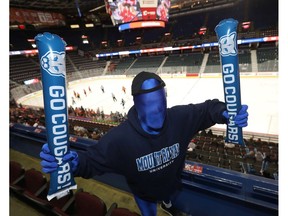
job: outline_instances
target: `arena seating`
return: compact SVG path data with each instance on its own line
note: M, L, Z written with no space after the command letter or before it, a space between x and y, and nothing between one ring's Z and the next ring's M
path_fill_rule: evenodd
M159 42L161 41L164 35L168 30L167 31L167 27L165 28L151 29L147 29L143 32L142 37L141 44L149 44Z
M278 71L278 48L276 47L261 47L257 49L257 55L258 71L261 72L265 72Z
M246 135L245 142L246 146L236 145L232 146L225 146L223 133L218 135L215 133L203 131L196 135L191 141L195 146L192 151L187 151L187 160L210 165L253 175L263 176L268 178L278 180L278 144L277 140L265 137L259 138L252 138L253 134L252 133L250 138L249 135ZM87 120L90 118L82 118L71 117L69 120L69 125L75 126L76 125L85 128L91 132L96 128L105 134L105 133L116 125L101 123ZM40 133L35 133L33 128L18 124L15 124L10 128L17 133L24 131L28 134L36 136L41 139L45 139L45 129ZM266 156L268 160L267 167L263 171L262 162ZM77 140L81 142L85 142L79 138L74 134L70 141ZM89 146L89 138L86 144L82 143L82 145L74 144L78 148L85 145ZM260 153L260 158L256 155ZM74 130L70 130L71 134ZM31 130L31 132L27 131Z
M106 216L139 216L141 215L128 209L123 207L118 207L118 204L117 203L113 203L107 213Z
M236 171L256 175L264 175L261 173L263 158L261 160L256 157L256 152L269 156L269 163L268 167L264 176L273 179L278 179L278 143L271 141L270 142L258 140L250 139L245 139L246 147L239 145L229 146L225 146L223 136L217 137L219 136L215 135L213 137L205 135L204 136L200 133L191 140L195 145L195 148L191 151L187 151L187 160L198 162Z
M35 78L40 78L41 75L40 72L39 62L38 55L33 57L25 56L21 55L18 55L14 56L10 56L10 63L9 67L10 75L10 79L15 82L21 85L23 85L25 80L27 80Z
M245 72L249 72L250 74L253 70L252 69L251 57L251 53L250 49L240 49L238 50L239 60L239 69L240 73Z
M24 168L19 162L15 161L10 161L9 172L9 182L10 184L14 184L19 181L16 179L20 179L19 178L21 179L24 178L25 169Z
M220 60L219 52L218 50L216 51L211 51L209 54L206 67L205 68L205 73L221 73Z
M105 203L101 198L96 195L83 190L84 189L80 188L75 193L71 200L69 200L63 208L60 208L56 207L52 209L52 212L59 216L72 215L79 215L92 216L97 215L102 216L106 216L107 212L107 207Z
M183 189L175 203L178 208L184 211L203 211L203 207L197 207L203 202L198 202L200 196L202 198L209 196L205 202L207 207L211 201L215 207L216 216L222 214L221 208L225 208L234 206L233 211L237 215L244 215L243 212L255 212L255 215L273 215L277 214L278 204L278 180L269 175L258 176L253 170L253 166L248 166L251 158L248 159L236 157L237 152L247 153L246 148L240 148L240 146L232 148L225 147L223 144L223 136L207 131L202 131L190 141L197 143L195 148L199 151L187 152L187 157L182 175ZM37 134L33 129L29 132L29 128L20 125L17 130L10 128L11 140L11 148L16 149L21 148L21 152L29 155L33 155L33 149L37 149L35 154L39 155L40 148L45 139L45 131L42 138ZM119 184L123 179L116 176L109 175L107 179L99 177L94 179L106 182L114 186L115 183ZM77 138L75 143L71 141L71 148L78 151L85 148L87 140ZM263 136L264 146L277 147L276 143L272 141L271 137L267 137L266 141ZM255 147L262 140L250 139L247 143L255 143ZM234 156L236 166L240 171L234 170L232 160ZM93 141L89 141L88 145L93 145ZM21 141L16 138L21 135ZM193 206L194 203L197 202L197 206ZM201 145L197 144L199 140ZM226 159L230 162L230 166L228 163Z
M144 70L144 71L157 72L157 70L160 66L164 59L164 56L160 55L161 56L146 56L138 57L134 62L126 73L126 75L136 74Z
M19 194L31 194L36 195L41 191L43 190L43 187L46 187L47 181L46 177L39 171L33 168L30 169L25 171L23 178L18 178L18 181L14 181L14 182L10 184L10 189L14 192L18 193Z
M47 181L46 178L42 172L33 168L29 169L26 171L23 167L21 163L14 161L10 161L10 191L16 196L20 199L42 212L46 215L56 215L60 216L77 215L83 215L87 216L91 215L106 216L136 216L140 215L126 208L122 207L121 208L114 202L108 209L105 203L101 198L96 195L84 190L81 187L74 192L71 190L68 195L60 198L54 198L49 201L47 199L49 189L50 181Z
M162 69L162 73L176 73L180 71L182 71L178 69L181 68L185 67L184 72L191 73L199 73L200 69L204 56L204 54L200 52L195 52L197 53L177 54L173 54L169 55L167 59L163 65Z
M90 58L83 56L79 55L77 52L73 51L74 52L67 52L67 59L68 57L71 65L73 63L72 68L74 68L70 71L69 69L67 72L83 71L84 70L94 69L98 68L104 70L106 66L106 61L94 61ZM94 74L97 75L102 75L100 74Z
M36 192L38 193L33 193L25 192L22 194L25 199L31 204L42 210L47 212L51 212L51 210L55 208L58 209L64 209L73 197L74 196L73 191L69 191L71 192L67 195L60 198L54 198L49 201L47 200L48 190L49 192L50 181L47 181L46 185L44 185Z
M125 57L120 59L109 59L101 58L97 60L93 57L84 52L83 56L78 54L78 51L67 52L66 65L66 72L68 81L77 80L93 76L108 75L132 75L144 70L163 73L197 73L202 72L207 74L212 73L221 73L219 51L215 47L211 50L206 50L203 52L200 50L190 50L173 52L167 55L167 54L144 56L146 55ZM278 45L277 47L274 42L265 44L261 43L258 48L253 48L243 45L239 46L239 71L247 73L256 72L278 72ZM36 78L41 79L41 76L38 56L29 56L17 55L15 56L10 56L10 89L23 86L24 81L27 80ZM33 86L37 84L32 84L28 86L27 91L38 91L41 86Z
M132 64L135 59L133 58L127 57L123 57L125 58L121 58L116 65L113 71L114 76L115 75L119 74L117 75L122 75L126 73L126 72Z

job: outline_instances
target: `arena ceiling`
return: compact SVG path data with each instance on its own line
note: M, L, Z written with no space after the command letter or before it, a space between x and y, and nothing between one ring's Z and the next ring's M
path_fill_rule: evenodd
M59 12L66 16L71 17L79 16L81 13L81 16L86 15L90 13L98 14L107 12L105 10L104 0L27 0L10 0L9 5L11 7L25 9L29 9L42 11L55 12ZM196 10L207 9L212 9L216 7L222 7L229 4L234 4L243 0L171 0L171 10L172 14L178 14L184 11L192 12Z

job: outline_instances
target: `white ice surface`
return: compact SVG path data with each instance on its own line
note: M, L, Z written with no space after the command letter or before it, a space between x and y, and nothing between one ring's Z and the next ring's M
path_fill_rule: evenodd
M91 108L95 110L99 107L100 111L103 110L105 114L118 111L122 113L127 113L129 109L133 104L133 100L131 94L131 90L132 78L100 78L98 77L74 82L69 84L67 91L67 96L68 106L72 105L72 101L73 91L80 92L81 100L75 99L76 103L73 107L78 107ZM242 104L248 104L249 119L248 126L242 131L269 134L273 134L278 135L278 78L244 77L241 80L241 98ZM224 101L223 85L221 76L216 78L163 78L166 83L167 93L167 99L168 107L175 105L194 103L199 103L209 99L217 98ZM43 107L43 100L42 91L19 100L24 105L30 105ZM117 103L112 100L112 93L114 93L117 99ZM125 108L121 105L122 97L126 101ZM216 125L216 128L226 128L226 125ZM106 89L104 94L101 90L101 84ZM123 85L126 89L126 95L122 90ZM84 88L88 94L86 98L84 94ZM90 86L92 93L89 93L88 88Z

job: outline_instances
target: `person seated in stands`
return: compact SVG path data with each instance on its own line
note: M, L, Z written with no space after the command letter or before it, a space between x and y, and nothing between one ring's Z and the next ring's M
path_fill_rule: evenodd
M100 133L98 133L95 131L94 130L91 134L91 138L95 140L99 140L100 136Z
M83 135L83 138L87 138L88 139L89 138L88 133L85 132Z
M39 119L36 119L33 125L33 127L38 127L39 123Z
M256 150L255 148L250 146L251 147L245 147L246 154L242 157L245 158L251 158L256 160L255 157L255 153L257 152L257 148Z
M157 74L149 72L141 72L135 76L132 82L132 92L134 104L130 109L128 113L128 119L123 122L118 126L111 129L94 145L84 152L71 151L63 157L63 161L71 161L72 169L75 177L80 176L84 178L91 178L96 175L100 175L109 172L113 172L124 175L133 194L142 216L157 216L157 203L161 202L160 207L170 215L176 215L177 211L172 202L177 192L181 187L181 175L185 160L188 145L192 138L199 132L211 127L217 123L222 124L226 124L229 117L227 113L225 103L217 99L209 100L196 104L180 105L168 108L165 93L165 83ZM58 166L57 162L50 152L48 144L44 144L40 153L42 160L41 164L43 172L48 173L53 172ZM236 125L240 127L247 127L248 115L248 105L242 105L241 109L234 119Z
M266 177L270 178L270 174L268 170L269 164L271 163L271 159L269 154L266 154L264 151L263 155L263 159L262 161L260 173L265 177Z
M214 136L212 130L210 128L207 133L208 138L209 137L213 137Z

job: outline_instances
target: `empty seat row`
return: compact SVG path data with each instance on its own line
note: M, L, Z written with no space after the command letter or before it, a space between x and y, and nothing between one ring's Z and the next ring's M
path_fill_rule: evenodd
M79 188L74 192L72 191L67 195L58 199L54 198L49 201L47 199L50 183L42 172L33 168L25 170L21 163L14 161L10 161L10 192L14 194L19 197L23 198L29 203L40 208L45 214L62 216L75 215L88 216L92 215L103 216L140 216L138 213L130 211L129 209L123 208L118 207L118 203L113 203L108 209L105 203L101 198L94 194L83 190L83 188Z

